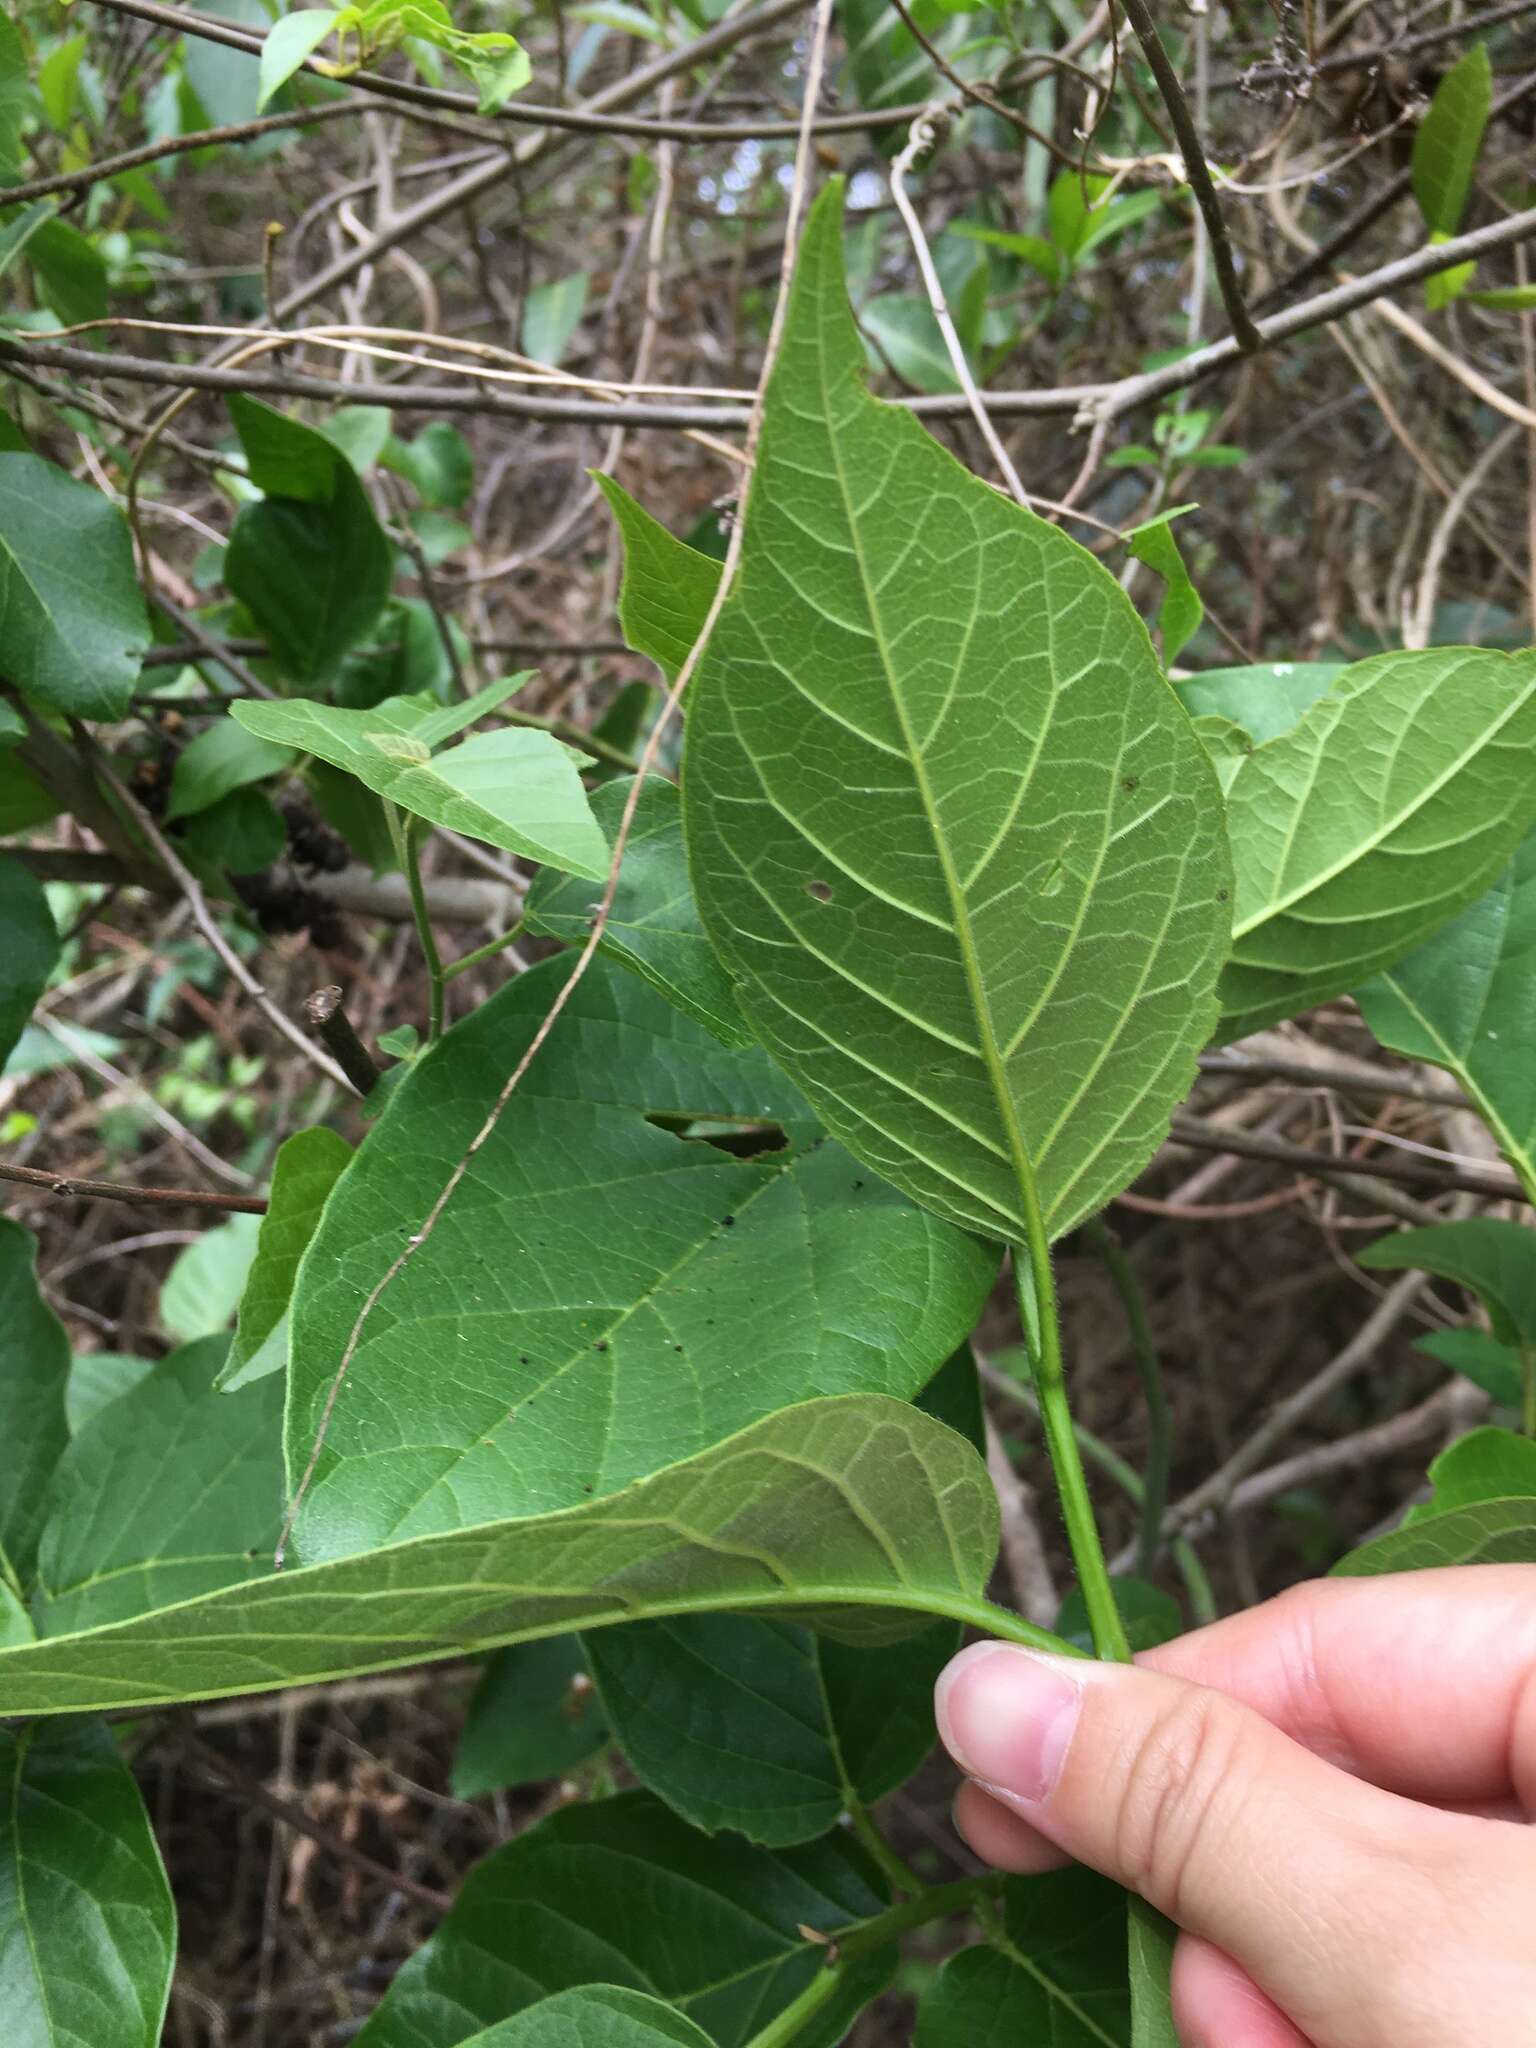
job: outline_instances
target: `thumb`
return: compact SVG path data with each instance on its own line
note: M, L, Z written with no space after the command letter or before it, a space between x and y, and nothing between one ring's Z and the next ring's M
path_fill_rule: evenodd
M1059 1849L1121 1883L1235 1959L1298 2024L1325 2036L1340 2012L1380 2003L1382 1984L1393 1983L1412 2008L1420 1961L1476 1896L1474 1823L1415 1804L1362 1782L1313 1755L1244 1706L1211 1689L1149 1670L1046 1655L988 1641L963 1651L940 1677L936 1703L940 1735L962 1771Z

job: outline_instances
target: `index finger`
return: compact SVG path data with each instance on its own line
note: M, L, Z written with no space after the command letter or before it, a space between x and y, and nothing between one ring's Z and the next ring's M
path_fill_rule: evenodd
M1536 1564L1457 1567L1378 1577L1307 1582L1268 1602L1147 1652L1137 1662L1214 1688L1245 1703L1313 1752L1388 1790L1423 1800L1460 1803L1515 1798L1528 1814L1536 1812Z

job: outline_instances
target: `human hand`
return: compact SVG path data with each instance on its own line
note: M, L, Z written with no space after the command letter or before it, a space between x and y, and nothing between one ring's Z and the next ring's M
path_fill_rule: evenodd
M1143 1655L1132 1668L1052 1657L993 1641L969 1646L941 1674L935 1699L941 1739L969 1779L956 1800L955 1824L979 1857L1010 1872L1035 1873L1078 1859L1135 1891L1179 1924L1172 1985L1175 2024L1189 2048L1536 2048L1536 1741L1536 1566L1510 1564L1314 1582Z

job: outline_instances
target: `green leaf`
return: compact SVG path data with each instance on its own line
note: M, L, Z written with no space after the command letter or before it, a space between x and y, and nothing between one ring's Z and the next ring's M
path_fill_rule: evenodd
M0 672L25 695L52 710L86 719L117 720L125 715L151 633L136 578L130 540L122 513L100 492L33 454L0 453Z
M1426 225L1432 233L1454 236L1460 224L1491 107L1492 75L1486 47L1479 42L1443 76L1415 135L1412 157L1412 187Z
M670 683L693 648L703 626L720 577L720 563L672 535L613 480L599 474L594 477L614 515L624 543L625 561L618 610L623 633L630 647L654 660Z
M805 1106L760 1051L726 1051L633 976L597 963L582 981L448 1206L364 1326L296 1535L306 1560L517 1513L532 1514L610 1492L812 1392L916 1393L972 1326L996 1269L990 1249L916 1210L830 1144L808 1144ZM292 1473L303 1470L359 1307L427 1215L570 971L558 958L519 976L415 1062L335 1190L301 1267L292 1310L288 1452ZM655 1125L655 1117L783 1125L792 1145L747 1161Z
M190 34L181 43L183 76L199 101L206 121L189 125L223 126L248 120L256 113L260 84L260 66L256 57ZM263 0L204 0L202 11L264 33L271 28L271 15Z
M1466 293L1467 301L1488 309L1518 312L1536 309L1536 283L1521 286L1489 289Z
M0 836L8 836L24 832L53 818L64 807L9 749L0 753Z
M168 2001L176 1938L175 1906L140 1793L107 1727L87 1718L0 1731L0 1979L5 1985L6 2048L157 2048Z
M1051 2048L1129 2048L1125 1894L1097 1874L1075 1867L1045 1876L1010 1880L1005 1890L1003 1923L992 1943L965 1948L949 1958L920 2000L913 2048L1020 2048L1020 2044L1049 2043Z
M864 302L858 321L870 344L870 359L875 369L888 365L904 383L917 391L931 394L957 392L961 387L932 309L924 299L896 294L881 294Z
M585 1985L543 2000L510 2019L466 2038L466 2048L710 2048L710 2037L673 2008L638 1992L608 1985Z
M171 820L205 810L233 790L265 779L292 765L293 751L258 737L227 717L219 719L186 746L175 763L166 815Z
M1359 1253L1359 1264L1371 1270L1421 1270L1453 1281L1475 1294L1489 1313L1495 1337L1505 1345L1536 1348L1536 1232L1506 1220L1483 1216L1396 1232L1376 1241Z
M1347 668L1291 731L1257 748L1240 767L1228 795L1228 820L1236 876L1232 958L1222 978L1223 1035L1234 1039L1339 995L1401 958L1489 888L1536 816L1536 781L1529 768L1536 737L1536 651L1517 656L1464 648L1381 655Z
M28 240L27 256L44 297L63 323L73 325L106 318L109 309L106 265L98 250L75 226L54 218L41 224Z
M610 855L579 779L576 752L541 730L513 726L476 736L428 759L430 747L457 727L454 720L482 715L468 704L438 708L422 700L391 698L366 710L341 709L306 699L234 705L233 716L249 731L310 754L343 769L399 807L430 822L593 881L606 878Z
M1192 720L1193 729L1209 756L1224 795L1229 791L1241 764L1253 750L1253 744L1242 728L1229 720L1218 716L1201 716Z
M659 1995L696 2022L719 2048L740 2048L825 1965L826 1951L801 1930L831 1934L871 1917L886 1905L860 1851L840 1834L779 1856L732 1838L708 1839L685 1826L648 1794L629 1792L590 1806L565 1808L495 1852L474 1868L441 1928L404 1964L358 2039L359 2048L451 2048L546 1995L600 1977Z
M1366 1024L1388 1050L1446 1067L1465 1090L1528 1191L1536 1192L1536 834L1517 847L1512 861L1484 896L1423 945L1356 992Z
M1170 522L1192 506L1182 506L1167 511L1125 533L1131 557L1151 568L1165 582L1166 590L1158 615L1165 664L1172 665L1204 619L1204 606L1186 566Z
M41 1636L65 1637L116 1623L269 1575L283 1507L280 1447L281 1381L272 1377L227 1398L213 1389L227 1346L221 1336L186 1345L97 1413L70 1442L57 1467L38 1553L37 1625Z
M1402 1527L1350 1553L1333 1567L1333 1576L1357 1576L1476 1563L1536 1562L1536 1443L1507 1431L1486 1427L1470 1433L1440 1455L1429 1468L1434 1491L1430 1503L1411 1511Z
M1134 1576L1117 1575L1111 1582L1116 1607L1125 1626L1131 1650L1139 1652L1173 1639L1185 1630L1179 1603L1166 1591ZM1054 1624L1056 1632L1090 1651L1093 1646L1087 1608L1080 1589L1074 1586L1062 1602Z
M322 423L320 430L345 456L359 476L365 475L381 461L392 439L392 416L388 407L377 405L358 405L340 408Z
M224 871L236 875L255 873L275 863L283 855L288 836L283 816L264 792L251 786L234 790L188 820L181 836L181 844L190 864L212 871L216 876Z
M1055 290L1065 280L1061 256L1053 243L1041 236L1004 231L967 221L953 222L951 232L996 248L1030 266ZM1155 451L1150 458L1156 462Z
M1020 1175L1031 1162L1048 1231L1059 1236L1132 1178L1157 1147L1215 1014L1211 988L1226 948L1228 876L1218 785L1124 592L1088 552L967 473L910 415L870 398L842 283L837 188L818 203L806 230L752 489L741 570L693 686L683 788L690 861L703 924L733 975L746 1020L844 1143L921 1202L962 1225L1016 1241L1026 1230Z
M1501 1406L1518 1406L1522 1398L1523 1376L1519 1352L1474 1326L1435 1330L1415 1340L1413 1348L1464 1375Z
M589 287L589 275L585 272L580 272L535 288L527 297L522 316L522 347L524 354L537 363L553 366L561 364L584 311Z
M254 1215L236 1214L225 1223L207 1231L177 1256L160 1293L159 1320L165 1329L183 1344L225 1331L234 1318L256 1250L260 1219Z
M618 888L600 943L600 952L629 968L726 1045L743 1046L753 1043L736 1004L729 978L704 933L689 881L677 786L652 775L643 786L620 873ZM529 931L579 946L588 938L599 889L550 872L539 875L528 894L525 916ZM603 785L592 797L592 811L605 836L613 839L634 778L624 777Z
M0 1217L0 1410L6 1419L0 1434L0 1580L9 1575L22 1588L30 1582L49 1486L69 1439L65 1402L70 1370L69 1342L62 1325L43 1299L35 1278L35 1240L19 1223Z
M336 9L327 7L300 10L281 19L267 33L261 50L257 112L261 111L275 92L302 66L333 30L336 22Z
M585 1645L609 1724L636 1777L692 1825L711 1833L727 1828L771 1848L812 1840L834 1826L853 1796L870 1803L906 1779L933 1745L932 1686L958 1645L954 1625L941 1622L903 1645L853 1652L788 1622L725 1615L681 1617L594 1634ZM893 1711L905 1724L897 1741L871 1739L871 1721L887 1736ZM845 1752L841 1722L846 1715L850 1740Z
M82 33L56 44L38 66L36 83L45 114L51 126L61 135L67 132L74 118L78 103L80 66L86 50L86 38Z
M1171 2001L1171 1973L1177 1929L1167 1917L1133 1894L1128 1900L1128 1972L1132 2005L1131 2048L1181 2048L1181 2038L1174 2024Z
M107 1405L129 1391L156 1368L156 1360L99 1352L76 1356L71 1364L65 1396L69 1433L74 1436Z
M1254 745L1262 745L1291 731L1315 702L1326 694L1346 666L1342 663L1300 663L1280 662L1202 671L1178 680L1174 688L1193 719L1214 715L1234 723L1246 733Z
M0 854L0 932L4 932L4 952L0 959L0 1068L4 1067L61 956L59 936L43 885L20 861Z
M229 1391L286 1366L288 1308L302 1254L315 1232L328 1195L352 1155L352 1147L335 1132L322 1126L295 1132L280 1147L274 1163L267 1213L261 1218L253 1262L238 1304L238 1324L226 1364L216 1380L220 1390Z
M57 198L46 196L26 207L0 229L0 276L4 276L44 224L56 215L58 208ZM21 452L27 452L24 441L20 446Z
M33 104L26 53L16 26L8 14L0 14L0 171L19 171L22 126Z
M912 1634L915 1615L959 1615L1042 1648L1065 1646L978 1603L997 1550L997 1506L983 1463L967 1443L905 1402L869 1395L817 1400L771 1415L724 1443L612 1496L543 1517L492 1523L314 1567L291 1569L108 1626L0 1652L0 1713L62 1713L246 1693L382 1669L582 1628L689 1612L786 1612L859 1643L881 1644ZM275 1378L229 1397L212 1396L212 1419L271 1397ZM143 1395L143 1387L113 1404L76 1442L80 1445Z
M425 505L454 509L463 506L473 485L474 456L462 433L445 421L432 421L408 443L392 436L378 458L386 466L412 483Z
M1426 278L1424 288L1426 308L1431 311L1441 310L1461 296L1476 273L1476 260L1446 268ZM1430 238L1431 245L1451 239L1450 235L1432 234Z
M561 1777L602 1747L608 1738L607 1722L578 1635L557 1635L496 1651L488 1662L470 1705L453 1762L450 1787L457 1798L472 1799L496 1790Z
M224 557L225 585L246 607L280 663L298 680L310 681L329 674L376 622L388 597L393 571L393 551L348 457L324 435L243 394L231 394L228 403L256 485L268 494L258 503L241 506Z

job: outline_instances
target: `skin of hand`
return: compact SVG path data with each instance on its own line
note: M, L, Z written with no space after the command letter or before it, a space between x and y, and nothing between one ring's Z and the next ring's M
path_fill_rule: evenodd
M955 1804L956 1827L980 1858L1009 1872L1037 1873L1078 1859L1135 1891L1179 1924L1172 1983L1174 2018L1184 2048L1536 2048L1536 1676L1536 1566L1512 1563L1310 1583L1118 1666L1049 1656L995 1641L970 1645L941 1674L935 1698L940 1737L967 1778Z

